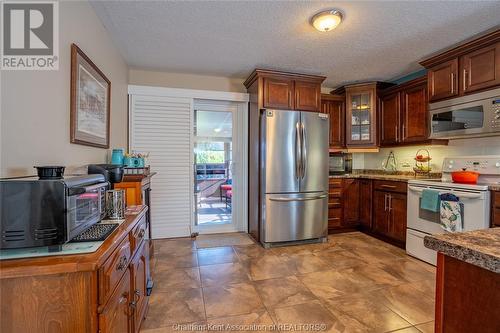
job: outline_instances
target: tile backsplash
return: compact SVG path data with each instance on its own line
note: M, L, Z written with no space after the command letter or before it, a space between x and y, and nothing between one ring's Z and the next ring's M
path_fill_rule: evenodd
M382 169L383 164L389 155L390 151L394 152L397 164L397 170L402 171L412 171L415 164L414 158L416 154L417 150L424 148L428 150L432 158L431 163L432 171L437 172L441 171L444 157L463 156L492 155L500 155L500 137L491 137L487 138L475 138L450 140L448 146L413 146L405 147L383 148L377 153L353 153L353 169Z

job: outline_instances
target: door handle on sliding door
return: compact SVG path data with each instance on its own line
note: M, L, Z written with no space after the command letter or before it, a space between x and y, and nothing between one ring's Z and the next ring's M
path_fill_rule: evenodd
M302 140L301 136L300 123L298 122L296 123L295 144L295 174L297 179L300 179L302 170L301 166L302 146Z
M301 164L302 173L301 178L303 179L307 170L306 166L307 164L307 156L306 139L307 141L306 130L304 125L305 124L301 122L301 130L302 134L301 143L302 144L301 153L302 157Z

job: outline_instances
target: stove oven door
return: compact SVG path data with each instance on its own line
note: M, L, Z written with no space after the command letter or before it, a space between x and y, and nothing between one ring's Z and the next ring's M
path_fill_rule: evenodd
M489 191L458 189L453 189L437 186L428 186L412 184L408 186L407 221L407 228L429 234L441 234L445 232L440 225L440 216L439 212L433 212L420 208L422 193L423 189L427 188L437 190L441 193L451 193L457 196L463 204L463 222L465 231L489 228L490 212L489 208L490 204Z

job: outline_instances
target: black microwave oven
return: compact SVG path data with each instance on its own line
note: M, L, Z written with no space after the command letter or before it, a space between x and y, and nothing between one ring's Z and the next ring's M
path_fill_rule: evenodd
M109 188L109 183L105 181L104 175L94 175L70 176L62 179L50 179L42 180L37 177L27 177L4 179L0 179L0 249L10 249L43 246L49 246L49 249L55 250L101 220L104 210L105 191Z

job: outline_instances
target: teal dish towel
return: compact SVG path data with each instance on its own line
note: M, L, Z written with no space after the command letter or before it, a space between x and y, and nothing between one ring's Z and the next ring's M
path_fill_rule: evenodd
M440 212L440 196L439 191L430 189L423 189L422 194L421 202L420 204L420 208L423 209L434 212Z

